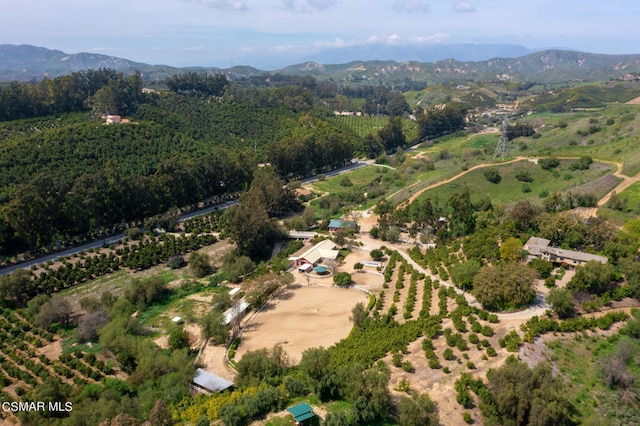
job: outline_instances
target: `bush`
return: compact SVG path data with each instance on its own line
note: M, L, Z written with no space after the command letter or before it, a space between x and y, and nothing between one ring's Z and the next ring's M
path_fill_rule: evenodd
M344 286L342 287L348 286L352 284L352 278L350 274L346 272L340 272L336 274L335 274L333 278L334 283L339 286Z
M194 251L189 255L189 267L194 276L201 278L211 273L212 271L209 256L205 253Z
M502 180L502 178L498 170L494 168L489 168L484 171L484 175L486 180L492 183L497 184Z
M371 250L370 254L371 258L375 261L379 261L382 259L383 255L383 254L382 250L378 249L373 249L375 250Z
M185 261L183 256L181 255L178 255L171 257L167 263L167 266L171 269L179 269L185 266L186 266L186 261Z
M550 158L542 158L538 160L538 164L542 169L546 170L550 170L555 168L559 166L561 162L556 158L552 157Z

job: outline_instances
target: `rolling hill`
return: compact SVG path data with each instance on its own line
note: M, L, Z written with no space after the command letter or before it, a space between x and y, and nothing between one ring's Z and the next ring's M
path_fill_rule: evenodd
M496 58L478 61L463 61L448 59L429 63L414 61L403 62L389 61L355 61L334 65L325 65L310 61L271 72L292 75L311 75L321 79L332 79L345 82L376 84L407 79L426 82L430 84L448 81L458 82L471 81L511 81L516 82L533 81L541 83L562 83L576 80L587 81L596 81L625 78L636 78L640 73L640 55L609 55L561 50L547 50L512 58ZM37 80L47 77L54 77L85 69L112 68L125 73L130 73L136 70L141 71L148 82L161 81L169 75L186 71L199 71L225 74L234 79L265 74L269 72L246 66L223 69L212 67L177 68L164 65L150 65L110 56L89 53L67 54L61 51L26 45L5 45L0 45L0 82Z

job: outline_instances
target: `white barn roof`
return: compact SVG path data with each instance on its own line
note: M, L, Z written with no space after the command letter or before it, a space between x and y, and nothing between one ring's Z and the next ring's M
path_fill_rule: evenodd
M314 264L321 259L329 259L334 260L338 258L339 252L338 250L335 250L336 245L332 240L327 239L320 242L315 245L309 249L301 255L297 257L290 257L289 260L294 261L301 259L303 259L312 264Z
M230 387L233 386L233 382L227 380L205 370L199 367L193 380L194 384L208 391L213 392L221 392Z

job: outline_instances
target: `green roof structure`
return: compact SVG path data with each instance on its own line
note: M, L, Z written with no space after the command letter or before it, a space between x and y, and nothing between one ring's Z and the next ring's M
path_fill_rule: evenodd
M297 424L302 424L306 421L314 417L315 415L313 412L312 408L309 404L305 403L301 403L291 407L286 410L294 417Z

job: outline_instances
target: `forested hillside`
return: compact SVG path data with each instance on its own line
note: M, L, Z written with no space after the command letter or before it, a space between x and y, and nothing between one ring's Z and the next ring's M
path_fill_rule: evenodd
M333 107L363 100L365 109L398 116L410 110L402 95L387 88L344 90L351 98L339 94L335 84L318 82L310 77L290 77L254 78L230 84L224 76L188 73L166 79L167 91L143 93L141 75L126 77L109 69L76 73L36 83L13 83L0 89L0 149L0 201L1 205L0 227L5 230L0 239L0 253L5 256L82 239L88 234L110 232L114 225L129 223L227 194L236 194L248 188L255 165L267 162L273 164L279 175L291 179L315 173L322 173L349 163L354 154L363 152L362 138L350 128L330 119ZM393 150L406 144L406 139L382 130L375 143L382 149ZM105 125L105 114L119 114L128 120L127 124ZM400 122L396 122L397 132L402 132Z

